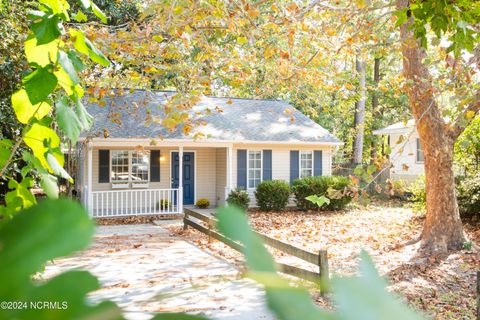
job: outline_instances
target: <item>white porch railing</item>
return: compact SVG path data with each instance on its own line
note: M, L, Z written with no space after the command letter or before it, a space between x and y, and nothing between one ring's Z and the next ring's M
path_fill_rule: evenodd
M94 191L90 193L92 198L89 202L89 212L94 217L110 217L140 215L171 214L181 213L181 206L179 203L179 189L143 189L141 190L134 190Z

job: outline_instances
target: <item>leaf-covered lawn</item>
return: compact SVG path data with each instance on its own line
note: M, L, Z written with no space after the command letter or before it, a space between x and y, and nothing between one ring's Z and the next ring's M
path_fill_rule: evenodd
M465 250L443 257L420 258L415 255L418 244L395 250L387 250L387 248L404 241L414 238L420 233L423 220L422 216L414 214L411 209L395 204L382 203L370 205L365 208L355 208L340 212L314 212L308 213L296 211L276 212L265 213L253 210L249 214L252 226L260 232L313 252L326 248L328 251L330 271L342 275L357 272L358 255L362 247L372 255L380 272L388 278L391 284L390 289L399 293L417 308L426 312L436 319L475 319L476 298L475 293L476 271L479 267L479 256L471 251ZM234 262L241 264L241 256L231 249L216 241L209 243L207 237L191 228L184 233L178 225L170 228L200 246ZM275 259L306 267L314 267L274 250ZM466 229L471 239L480 244L480 226L467 224ZM328 303L314 293L316 300L321 304Z

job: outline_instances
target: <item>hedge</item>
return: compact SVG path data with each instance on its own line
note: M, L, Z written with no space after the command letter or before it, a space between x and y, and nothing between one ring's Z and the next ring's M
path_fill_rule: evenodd
M266 211L277 210L281 210L285 209L288 203L289 198L290 194L290 187L288 183L282 180L269 180L267 181L262 181L257 187L255 194L256 199L257 203L261 210Z
M292 190L295 196L298 209L303 210L317 210L321 209L332 210L336 210L343 209L352 199L352 197L344 194L345 188L349 186L351 182L349 178L341 176L316 176L314 177L307 177L295 180L292 187ZM325 205L320 208L315 204L305 199L305 198L311 195L324 196L330 198L330 203ZM329 194L328 190L339 190L338 194L334 198Z

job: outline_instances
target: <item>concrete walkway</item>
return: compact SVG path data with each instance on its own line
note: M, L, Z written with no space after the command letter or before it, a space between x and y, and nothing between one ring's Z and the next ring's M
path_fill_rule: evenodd
M203 251L197 247L175 236L171 236L167 230L159 226L149 225L98 226L94 243L86 250L75 256L56 260L47 266L44 276L48 278L67 270L77 268L88 270L98 277L103 288L91 294L92 302L107 299L115 301L125 312L128 319L148 319L156 312L185 312L203 315L213 319L245 320L256 319L275 319L266 307L262 289L251 280L239 278L238 271L234 266Z

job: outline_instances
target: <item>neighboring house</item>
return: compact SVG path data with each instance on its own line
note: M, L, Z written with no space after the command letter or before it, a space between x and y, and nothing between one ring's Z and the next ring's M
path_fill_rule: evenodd
M184 205L194 205L199 198L207 198L212 206L223 205L229 192L236 187L246 189L250 195L251 205L255 205L254 190L262 180L279 179L291 182L298 177L331 174L332 153L342 143L325 129L284 101L204 97L195 107L185 110L191 117L193 122L198 123L188 137L182 134L182 127L172 132L154 121L164 119L164 104L173 92L152 92L137 90L126 94L105 98L106 105L90 104L87 108L94 119L93 127L78 144L79 168L77 175L77 189L93 216L115 216L139 214L182 213ZM204 133L205 138L195 140L191 137L198 132Z
M418 134L414 127L415 123L413 119L410 119L407 123L401 122L396 123L385 128L373 131L374 134L379 135L387 135L391 150L390 157L392 166L390 170L390 178L395 181L401 180L407 182L407 183L415 181L419 176L424 174L424 157Z

